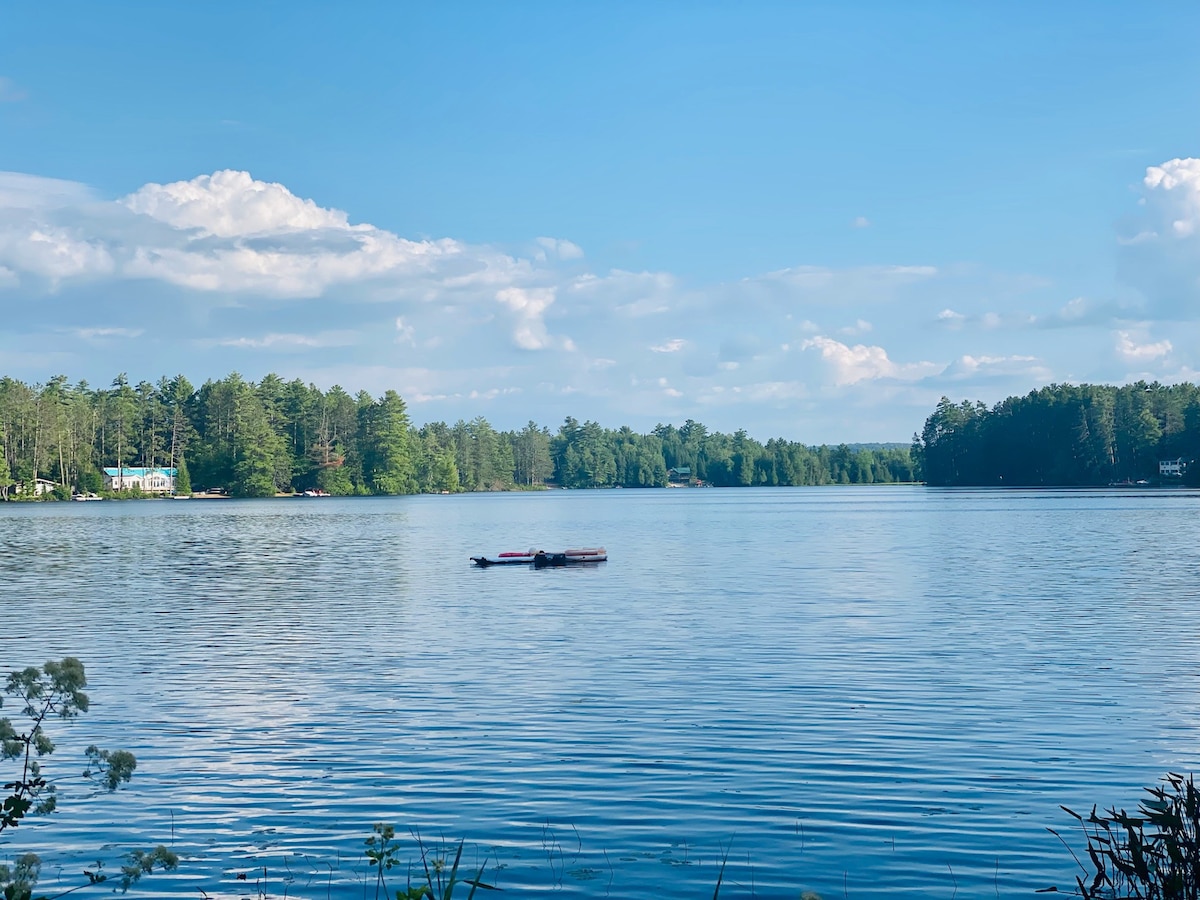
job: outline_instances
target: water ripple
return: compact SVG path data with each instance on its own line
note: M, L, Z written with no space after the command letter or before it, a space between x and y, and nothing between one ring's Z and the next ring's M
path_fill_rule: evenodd
M64 789L59 814L20 828L20 846L45 851L47 879L72 887L80 864L129 848L169 842L185 861L177 874L150 879L135 896L244 896L255 883L277 896L370 896L360 851L372 821L391 821L432 841L468 839L465 855L511 892L620 897L710 896L721 858L729 858L723 897L790 896L811 888L826 896L1012 897L1073 878L1069 858L1045 828L1067 826L1058 805L1129 804L1162 772L1195 766L1200 619L1195 614L1200 497L1193 493L984 492L847 488L716 491L626 491L319 501L0 505L0 660L19 665L73 653L87 664L93 710L65 729L52 765ZM468 555L534 544L547 547L606 542L612 563L558 571L471 569ZM82 747L91 742L133 750L140 762L133 784L115 795L94 795L70 779Z

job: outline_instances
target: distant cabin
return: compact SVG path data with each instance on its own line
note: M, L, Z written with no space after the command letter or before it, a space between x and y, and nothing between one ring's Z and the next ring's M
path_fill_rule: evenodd
M689 482L692 474L691 467L673 467L668 470L668 480L671 482Z
M1188 464L1183 458L1179 458L1171 460L1159 460L1159 475L1166 477L1180 477L1186 473Z
M103 469L104 489L115 491L137 489L146 493L169 493L175 491L176 468L119 467L107 467Z
M25 483L18 483L11 485L9 489L11 493L18 495L29 493L35 496L42 496L51 493L58 486L56 482L39 477L35 479L32 484L32 490L29 490L29 485Z

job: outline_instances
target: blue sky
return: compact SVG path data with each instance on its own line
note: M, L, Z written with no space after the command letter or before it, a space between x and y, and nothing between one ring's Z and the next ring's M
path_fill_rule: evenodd
M234 370L405 395L416 422L484 415L500 428L573 416L642 428L692 417L716 428L808 441L906 440L942 394L991 402L1054 381L1196 380L1200 362L1200 75L1193 46L1200 6L1056 2L1052 4L885 3L316 5L310 4L69 4L8 6L0 37L0 371L36 382L59 372L102 385L123 370L133 381L182 372L198 383Z

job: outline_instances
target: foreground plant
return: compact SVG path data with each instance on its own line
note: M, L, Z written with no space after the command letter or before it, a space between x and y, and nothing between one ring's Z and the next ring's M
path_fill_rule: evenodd
M486 866L486 860L477 870L474 877L458 877L464 842L458 843L452 863L447 867L447 847L426 844L419 834L414 835L420 854L424 882L413 883L411 870L405 888L394 892L397 900L451 900L458 884L470 885L467 900L474 897L477 889L498 890L495 886L484 883L482 879ZM376 870L376 900L382 895L387 896L386 873L399 864L400 843L396 839L394 826L377 822L373 827L373 833L366 841L367 848L365 852L369 866Z
M52 719L68 720L88 710L89 700L83 690L87 684L84 665L71 656L39 667L30 667L9 674L0 697L1 708L6 697L20 704L18 726L7 717L0 718L0 763L15 763L16 775L1 785L5 795L0 803L0 833L17 828L26 815L52 813L57 805L56 787L44 776L42 760L54 752L55 746L44 727ZM102 750L93 745L86 749L88 765L83 774L110 792L129 781L136 766L136 758L130 752ZM40 874L41 860L36 854L28 853L18 856L12 866L0 865L0 892L5 900L35 900L32 895ZM150 852L133 851L121 868L120 886L124 890L155 868L174 869L179 864L176 855L161 845ZM89 881L55 896L109 880L102 870L102 863L84 873ZM54 900L41 894L36 900Z
M1095 900L1200 900L1200 795L1191 776L1168 773L1161 784L1145 789L1149 796L1140 802L1136 815L1113 807L1098 815L1096 806L1086 817L1064 806L1064 810L1077 820L1085 837L1091 871L1076 858L1085 876L1077 876L1074 895ZM1058 888L1048 888L1045 892L1056 892Z

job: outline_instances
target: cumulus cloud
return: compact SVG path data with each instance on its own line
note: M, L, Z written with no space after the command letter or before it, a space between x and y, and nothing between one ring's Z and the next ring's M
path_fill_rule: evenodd
M258 181L245 172L227 170L165 185L148 184L119 202L131 211L168 226L175 232L157 246L139 246L124 268L129 276L159 279L200 291L252 292L284 297L317 297L332 285L431 272L462 253L463 247L455 241L410 241L368 224L350 225L347 214L296 196L281 184ZM495 258L471 266L471 274L503 260Z
M710 409L719 427L792 435L795 421L832 421L829 439L890 439L907 434L925 413L938 381L998 391L1050 371L1048 346L1065 344L1029 325L1090 322L1104 306L1057 295L1026 313L1010 313L1028 285L993 289L963 267L885 265L842 268L802 265L720 283L697 284L667 271L593 270L577 245L558 237L529 238L518 252L451 239L411 240L244 172L224 171L164 184L148 184L117 199L104 199L80 184L0 173L0 301L7 319L0 350L55 325L89 343L90 378L113 371L186 371L202 378L261 363L291 377L376 391L394 387L434 418L478 415L471 401L491 401L490 415L512 408L504 426L570 414L641 427ZM969 325L978 343L964 356L953 329ZM887 402L852 418L862 424L847 434L845 409ZM1134 349L1155 345L1135 328L1128 337ZM1095 335L1102 351L1110 338L1109 326ZM898 361L883 349L909 347ZM78 371L78 364L59 364L55 371ZM840 405L820 411L829 396Z
M525 350L543 350L556 346L566 349L573 349L573 342L568 338L554 338L549 334L543 317L546 311L555 301L556 293L553 288L531 288L509 287L496 292L496 299L515 314L516 323L512 335L514 345Z
M244 171L225 170L183 181L164 184L150 183L122 199L122 203L133 211L181 229L196 229L204 234L222 237L243 237L325 229L352 230L345 212L319 207L314 201L297 197L281 184L257 181ZM358 230L371 230L369 226L357 226Z
M1189 237L1196 233L1200 217L1200 159L1192 158L1181 159L1177 158L1156 166L1149 167L1143 180L1143 184L1151 196L1155 198L1167 215L1171 232L1178 237Z
M852 221L852 226L860 229L869 227L871 224L870 220L864 216L858 216Z
M1141 214L1123 237L1119 258L1120 277L1138 289L1146 300L1145 314L1156 319L1193 319L1200 316L1200 158L1177 158L1148 168L1142 181Z
M109 250L102 242L87 238L74 228L36 224L26 229L0 229L0 260L7 264L4 269L11 272L24 272L41 277L55 285L66 279L112 274L116 268L115 260Z
M1118 331L1115 336L1117 341L1115 347L1118 357L1127 362L1138 362L1143 363L1163 358L1170 354L1173 348L1171 341L1166 339L1155 342L1145 341L1140 343L1129 331Z
M934 363L922 362L905 365L897 364L890 359L883 347L858 344L852 347L825 336L818 336L804 341L801 345L801 350L816 349L832 372L835 384L840 386L854 384L861 381L883 379L916 380L941 368Z
M54 282L87 276L106 275L159 281L202 292L240 293L283 298L317 297L334 285L432 278L449 286L508 282L521 273L522 263L505 255L478 247L468 260L463 246L454 240L411 241L371 225L350 224L346 213L295 196L283 185L255 180L247 172L223 171L169 184L148 184L117 202L89 203L86 189L68 182L9 175L0 177L0 263L16 273L27 272Z

